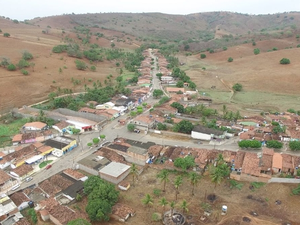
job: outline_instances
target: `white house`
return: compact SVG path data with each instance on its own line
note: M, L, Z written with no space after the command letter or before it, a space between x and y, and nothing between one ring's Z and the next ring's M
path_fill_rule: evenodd
M35 131L39 130L43 130L47 128L47 124L46 123L38 122L33 122L29 123L26 123L23 127L24 130L31 130Z
M161 79L162 83L169 83L173 81L173 77L171 76L161 76Z
M111 102L107 102L101 105L97 105L96 108L97 109L112 109L115 105L115 104Z
M204 140L210 140L215 138L216 139L224 139L225 137L226 132L213 129L198 125L199 126L195 126L193 130L192 129L191 137L195 139Z

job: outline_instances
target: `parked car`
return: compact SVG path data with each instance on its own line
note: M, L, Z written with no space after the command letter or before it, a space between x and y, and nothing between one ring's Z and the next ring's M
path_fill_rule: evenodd
M31 181L33 178L34 177L28 177L24 180L27 182Z
M18 185L14 185L11 189L11 191L17 190L20 186L20 184L16 184Z
M46 166L46 168L47 170L51 168L53 166L50 164Z
M134 129L135 134L136 133L140 133L140 130L138 129Z

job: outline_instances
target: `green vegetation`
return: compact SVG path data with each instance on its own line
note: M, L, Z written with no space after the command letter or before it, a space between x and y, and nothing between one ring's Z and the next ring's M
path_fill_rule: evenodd
M260 49L256 48L254 50L254 54L257 55L260 53Z
M298 141L290 141L289 144L289 148L293 151L299 151L300 149L300 142Z
M29 52L28 51L24 51L22 55L22 57L24 60L28 60L33 59L33 55Z
M261 142L260 142L256 140L243 140L238 143L238 144L240 148L261 148Z
M280 60L280 64L290 64L290 60L287 58L283 58Z
M135 125L130 123L127 125L127 127L128 131L133 132L135 128Z
M153 93L153 97L155 98L159 98L164 94L162 90L160 89L154 89Z
M75 60L76 68L79 70L85 70L87 67L85 63L85 62L79 60Z
M243 87L241 84L237 83L235 84L234 84L232 88L233 88L234 91L241 91Z
M206 58L206 54L200 54L200 58L202 59Z
M48 161L43 161L43 162L39 164L39 168L42 168L51 163L53 160L46 160Z
M37 224L38 221L36 212L35 212L34 208L30 208L27 213L28 213L29 217L30 215L30 220L31 220L33 224Z
M24 75L29 75L29 72L27 70L21 69L21 73Z
M8 33L4 33L3 36L6 37L10 37L10 34Z
M275 140L270 140L269 142L268 140L266 145L268 148L272 148L279 149L283 147L283 143L280 142Z
M185 109L184 110L184 106L177 102L173 102L170 106L177 109L178 111L178 113L183 113Z
M66 224L69 225L91 225L91 223L84 219L77 219L75 220L70 221Z
M298 184L298 186L294 189L292 189L292 194L295 195L299 195L300 193L300 184Z
M112 207L118 200L119 193L116 189L114 185L107 182L97 176L90 176L84 183L84 193L88 195L88 202L86 207L86 211L91 221L108 221L110 218L109 214L110 215L112 208Z
M236 188L240 190L241 190L244 184L243 183L239 183L235 180L229 180L230 185L230 189Z
M211 179L212 182L215 183L215 189L223 180L224 179L229 176L230 172L230 169L224 161L222 156L223 155L219 154L217 162L217 165L215 166L212 165L209 170Z
M179 157L181 158L176 158L174 162L174 166L179 167L184 170L186 170L194 166L195 166L195 161L194 157L190 156L188 156L183 158Z
M30 66L29 62L22 58L17 65L19 69L26 68Z
M90 68L91 71L95 72L96 70L96 68L93 64Z
M176 132L184 133L189 134L190 134L194 127L194 126L191 122L186 120L183 120L181 121L173 127L173 131Z
M251 182L251 186L252 185L254 189L258 189L264 186L266 184L262 182Z
M229 57L228 60L228 62L233 62L233 58L231 57Z
M16 70L16 66L13 64L9 64L7 67L8 70L11 71L15 71Z
M161 181L162 183L163 181L163 192L167 191L166 190L166 183L169 182L169 171L165 169L161 170L157 175L157 179L158 177Z

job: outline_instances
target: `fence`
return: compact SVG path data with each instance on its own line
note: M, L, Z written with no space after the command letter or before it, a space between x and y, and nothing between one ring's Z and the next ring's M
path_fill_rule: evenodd
M63 115L77 117L79 117L94 121L99 123L99 122L103 123L107 120L106 117L99 115L92 114L90 113L78 112L63 108L59 108L59 109L53 111L59 113Z
M300 184L300 179L290 178L272 178L267 182L270 183L289 183Z

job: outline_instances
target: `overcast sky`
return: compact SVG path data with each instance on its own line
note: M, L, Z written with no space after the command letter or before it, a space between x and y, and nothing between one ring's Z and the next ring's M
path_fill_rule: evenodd
M300 0L180 0L126 0L45 0L0 0L0 15L14 19L22 20L55 15L69 14L73 12L76 14L90 13L119 12L130 12L134 13L139 12L159 12L171 14L187 14L200 12L221 11L227 11L252 14L263 14L294 11L300 11Z

